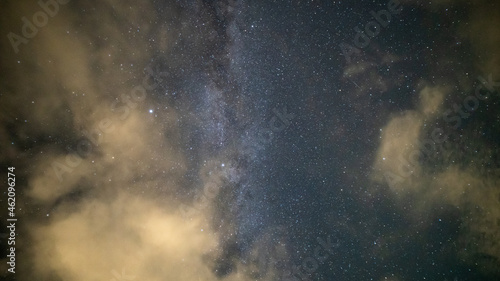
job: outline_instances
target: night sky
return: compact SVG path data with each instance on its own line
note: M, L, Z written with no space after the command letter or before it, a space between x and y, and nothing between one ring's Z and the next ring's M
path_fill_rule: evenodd
M7 1L0 2L0 159L2 190L0 216L1 280L78 281L147 281L166 280L205 281L436 280L500 280L500 2L455 0L422 1L406 0L334 1L330 0L252 1L67 0ZM9 272L9 241L8 167L15 167L15 273Z

